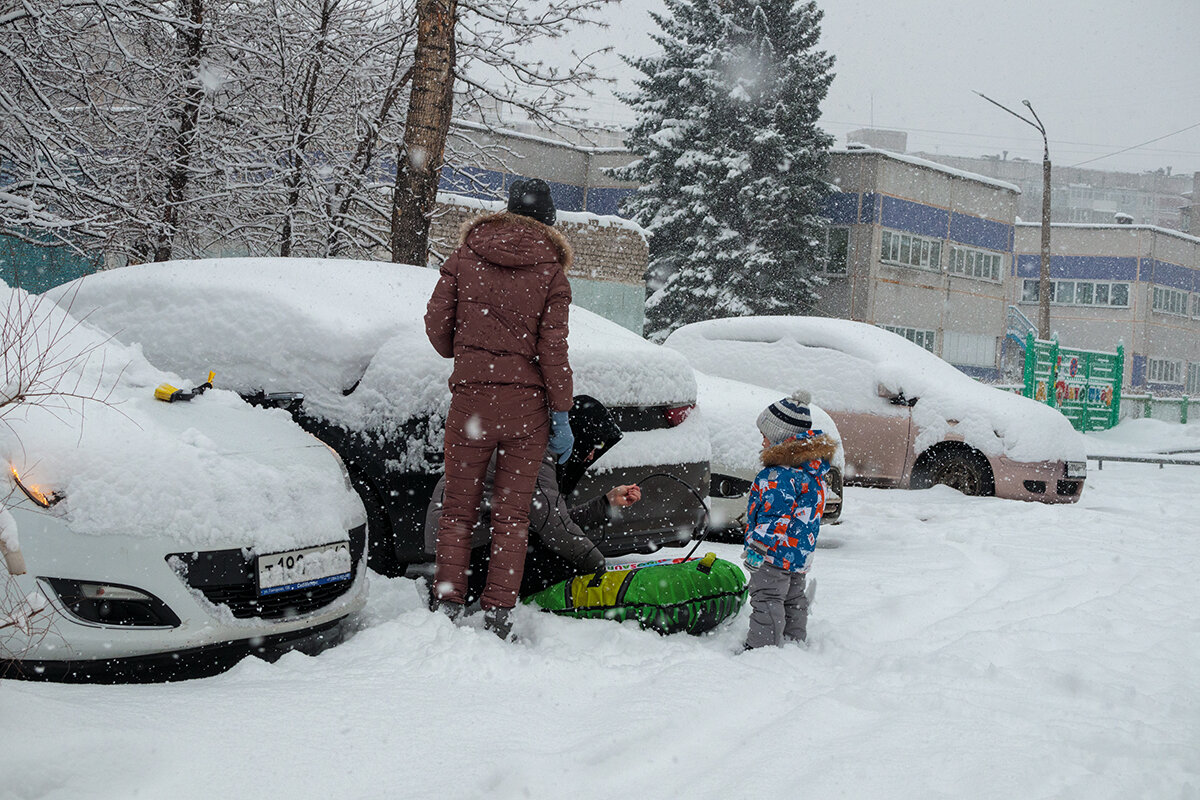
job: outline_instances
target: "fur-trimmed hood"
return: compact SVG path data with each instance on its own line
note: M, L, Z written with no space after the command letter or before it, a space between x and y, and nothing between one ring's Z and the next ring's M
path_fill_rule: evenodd
M499 266L518 268L556 261L567 271L573 263L573 251L565 236L559 230L526 216L504 211L469 220L461 227L460 244L467 246L480 257Z
M781 443L764 449L760 456L762 464L766 466L800 467L813 460L822 459L831 463L837 449L837 441L821 431L810 431L807 436L789 438Z

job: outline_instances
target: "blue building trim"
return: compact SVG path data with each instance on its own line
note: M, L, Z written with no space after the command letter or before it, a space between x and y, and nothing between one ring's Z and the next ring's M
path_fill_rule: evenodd
M1005 252L1012 252L1014 236L1014 225L956 212L950 214L949 239L965 245Z
M1143 274L1143 278L1148 282L1158 285L1190 292L1200 290L1200 280L1196 271L1177 264L1150 259L1147 264L1150 272L1149 276Z
M1131 388L1140 387L1146 385L1146 378L1147 360L1146 356L1134 353L1131 359L1131 375L1130 384Z
M859 224L875 224L880 218L880 195L870 192L861 194L861 201L859 215Z
M471 198L496 201L506 199L509 188L515 180L526 177L496 170L476 167L457 167L446 165L442 170L439 186L440 191ZM603 187L586 190L586 209L585 204L585 189L577 185L547 180L557 210L575 212L586 211L600 215L620 215L620 207L624 200L637 190L631 188Z
M1134 282L1138 280L1138 259L1133 257L1083 256L1066 256L1052 255L1050 261L1051 279L1080 279L1126 281ZM1020 254L1014 259L1017 263L1016 274L1018 278L1036 278L1040 276L1041 254Z
M939 239L945 239L948 233L950 211L883 194L880 205L880 224L884 227Z
M612 187L589 188L586 193L586 210L592 214L621 216L621 206L627 198L635 194L636 189Z
M858 223L858 206L860 195L856 193L839 192L830 195L826 200L825 207L825 215L833 225L852 225Z

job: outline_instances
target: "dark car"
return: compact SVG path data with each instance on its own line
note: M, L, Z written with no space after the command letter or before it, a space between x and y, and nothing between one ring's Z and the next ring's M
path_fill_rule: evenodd
M278 407L340 454L368 511L369 560L375 570L392 576L430 558L423 550L422 522L432 489L442 471L442 444L452 362L437 355L425 337L423 315L438 272L413 266L344 260L232 258L158 263L104 271L52 290L52 299L127 343L140 345L151 363L198 382L212 369L217 386L234 389L253 404ZM652 551L662 546L688 542L703 529L703 501L709 486L709 443L703 424L688 415L696 403L696 382L691 368L680 354L656 345L584 309L572 307L569 346L577 393L592 395L611 410L624 434L620 443L580 480L574 494L591 497L617 484L640 483L645 497L608 531L601 546L607 556Z

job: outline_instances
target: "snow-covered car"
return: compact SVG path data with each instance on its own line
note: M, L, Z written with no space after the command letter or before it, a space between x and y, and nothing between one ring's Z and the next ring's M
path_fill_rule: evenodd
M710 532L717 534L733 534L745 528L748 495L754 479L761 469L762 435L756 427L757 416L770 404L789 394L735 380L713 376L697 371L696 376L698 389L697 400L701 418L708 429L712 450L710 492ZM839 522L843 508L843 479L845 460L838 430L831 417L816 404L810 404L814 428L823 431L838 441L838 448L826 477L827 486L824 522L832 524Z
M298 423L342 454L369 516L369 559L374 569L390 576L431 558L424 550L423 521L432 490L443 469L443 438L452 361L438 356L426 338L423 316L439 272L435 270L391 263L308 259L210 259L125 267L85 277L52 293L123 342L140 346L151 362L181 374L200 375L215 369L220 385L236 390L253 403L284 403ZM575 488L575 495L588 498L619 484L642 483L643 499L606 530L600 548L608 555L652 551L665 544L683 544L700 532L709 479L709 443L702 424L690 413L696 402L695 377L686 359L586 310L571 307L569 343L576 393L592 396L610 409L624 433L622 440L593 465Z
M1057 503L1077 502L1084 485L1087 464L1083 440L1061 413L1041 403L982 384L900 336L868 324L838 319L778 316L711 320L687 325L672 333L664 344L684 354L697 370L770 387L783 393L804 387L837 424L845 451L847 484L911 488L945 484L968 494Z
M294 648L313 653L343 638L346 617L362 608L366 597L366 513L337 455L280 411L251 408L234 392L212 388L187 401L161 402L155 391L164 384L179 386L182 378L151 366L137 348L121 345L52 304L0 285L7 298L5 382L0 447L6 490L0 533L0 677L81 681L165 680L218 673L249 653L271 659Z

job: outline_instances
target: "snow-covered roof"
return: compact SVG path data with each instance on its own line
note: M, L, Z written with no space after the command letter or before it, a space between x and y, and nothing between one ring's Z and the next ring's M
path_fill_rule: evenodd
M1124 231L1135 230L1144 230L1168 236L1193 243L1200 243L1200 237L1176 230L1148 224L1094 223L1058 223L1052 222L1050 226L1052 230L1056 228L1069 229L1091 229ZM1040 223L1026 222L1019 219L1014 223L1016 228L1041 228Z
M170 536L184 547L257 545L265 552L318 544L339 538L362 509L345 485L335 460L321 443L298 428L285 412L251 408L232 392L215 388L189 402L165 403L154 398L154 388L164 383L188 389L206 376L170 374L151 366L138 347L121 344L87 322L80 322L53 304L0 284L0 302L4 302L10 322L17 315L40 333L29 354L46 349L49 368L43 379L64 393L7 407L0 428L0 457L28 482L64 496L47 514L61 514L76 533L121 536ZM6 396L11 394L19 359L6 360Z
M876 148L856 145L848 148L833 148L829 151L834 154L843 155L873 154L904 163L936 171L951 177L977 182L1021 194L1021 189L1017 185L986 176L955 168L917 157Z
M841 411L888 415L904 413L879 395L881 388L890 394L920 399L912 409L912 420L921 429L915 446L921 451L953 432L987 455L1004 455L1019 461L1083 459L1082 439L1063 415L1048 406L978 383L941 359L897 335L868 324L841 319L777 316L711 320L684 326L670 335L664 344L682 352L697 370L762 385L786 393L799 389L809 390L815 403L834 413Z

